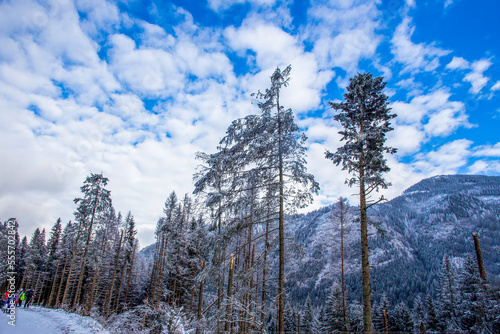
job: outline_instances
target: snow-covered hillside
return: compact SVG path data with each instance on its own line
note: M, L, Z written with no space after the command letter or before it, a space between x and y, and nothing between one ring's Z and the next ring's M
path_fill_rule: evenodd
M438 176L424 180L407 189L402 195L392 200L369 209L369 215L372 221L370 243L370 259L373 296L376 301L384 292L395 303L401 301L411 301L418 293L433 294L438 286L438 275L444 255L449 255L459 266L466 254L474 252L472 233L477 232L480 239L486 270L490 281L500 281L500 259L498 255L500 242L500 177L464 175ZM333 205L317 211L301 216L288 224L297 240L306 250L306 256L296 265L290 266L291 271L288 277L290 296L297 301L304 301L308 294L315 302L322 302L326 293L333 283L340 280L340 229L337 221L332 218ZM354 297L360 296L360 261L359 228L356 222L351 221L345 225L344 239L346 276L349 294Z

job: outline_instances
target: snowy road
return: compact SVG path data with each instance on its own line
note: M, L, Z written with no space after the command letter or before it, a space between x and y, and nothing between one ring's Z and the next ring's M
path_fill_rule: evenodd
M19 308L16 309L16 316L15 327L8 324L10 320L7 314L0 313L0 334L59 334L63 333L84 334L98 333L105 334L110 334L101 325L94 320L88 317L83 317L79 315L70 313L60 310L47 309L39 307L30 307L29 309Z

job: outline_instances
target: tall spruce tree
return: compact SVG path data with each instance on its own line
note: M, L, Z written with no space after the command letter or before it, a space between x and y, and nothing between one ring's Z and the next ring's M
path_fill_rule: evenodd
M344 128L340 133L345 144L337 149L335 153L326 150L326 158L332 160L335 165L342 164L342 168L355 176L345 181L349 186L358 185L359 189L361 241L361 253L364 332L372 333L371 297L369 264L368 229L367 209L382 199L375 202L369 203L368 198L372 191L387 188L390 184L383 178L383 174L391 169L387 165L384 153L394 154L397 149L385 146L386 138L386 133L394 129L390 125L390 120L397 116L390 113L388 97L382 92L386 84L381 77L373 78L371 73L361 73L352 78L344 96L344 102L336 103L330 103L331 107L340 112L333 117Z
M261 111L261 115L250 115L242 119L235 120L228 129L225 137L221 140L218 152L210 155L202 153L198 155L205 162L205 167L198 173L195 192L208 194L206 204L217 210L219 230L221 225L221 207L226 213L226 224L236 232L253 224L277 221L279 262L278 275L277 329L281 334L284 330L285 280L284 268L285 262L285 240L284 219L286 213L292 213L297 208L304 207L312 201L312 194L317 193L319 186L312 175L307 173L305 157L305 135L301 134L295 122L292 110L280 105L280 91L289 84L291 67L289 66L284 70L276 69L272 75L270 88L256 94L257 104ZM228 243L229 235L224 239L220 239L222 243ZM253 198L261 199L252 203ZM224 251L219 253L224 257Z
M77 211L74 212L77 222L78 220L86 236L83 256L81 262L80 273L76 290L75 297L73 301L73 307L78 303L80 298L88 251L92 239L94 224L100 220L98 219L105 215L111 210L112 206L110 191L105 188L109 181L108 179L101 174L90 173L92 174L86 178L83 185L80 189L84 196L83 198L77 198L73 200L78 206Z

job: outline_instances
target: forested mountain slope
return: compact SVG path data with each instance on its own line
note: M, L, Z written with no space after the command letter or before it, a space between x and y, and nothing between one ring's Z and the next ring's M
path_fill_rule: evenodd
M461 267L467 253L474 255L472 232L478 232L487 275L490 281L499 283L500 276L500 177L471 175L451 175L425 179L409 188L400 196L390 201L369 208L369 215L372 222L370 242L370 258L373 298L377 300L385 293L393 305L401 301L411 304L417 294L435 294L439 284L439 275L444 255L448 255L456 266ZM315 304L322 304L334 281L340 281L340 228L337 220L332 215L335 206L330 206L293 219L289 224L291 232L306 251L303 258L290 261L287 281L289 294L293 301L302 303L309 294ZM354 209L352 220L344 226L344 245L348 298L360 300L360 252L358 223L354 221L357 213Z

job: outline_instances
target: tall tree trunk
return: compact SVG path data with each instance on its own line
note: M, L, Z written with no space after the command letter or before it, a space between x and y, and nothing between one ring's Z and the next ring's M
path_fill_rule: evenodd
M132 274L133 269L133 265L135 256L135 251L137 247L137 243L135 243L132 255L130 267L127 283L125 298L124 302L126 305L127 301L129 290Z
M125 271L126 271L126 263L124 263L121 274L119 286L117 295L115 305L115 313L117 312L121 295Z
M200 283L198 303L198 320L200 320L202 315L203 296L203 292L204 284L203 279ZM205 261L203 261L202 264L202 271L204 270L205 266Z
M361 255L362 277L363 314L364 332L367 333L372 333L371 297L369 263L369 254L368 239L367 222L368 224L367 213L366 196L364 174L364 168L360 167L359 175L360 189L360 218L361 240ZM361 153L359 165L363 166L363 155Z
M35 286L34 293L36 296L36 294L38 290L38 286L41 273L40 271L37 276L36 284ZM34 300L34 297L33 298Z
M345 285L344 262L344 228L343 230L344 220L345 206L342 198L340 198L339 204L340 214L341 236L341 273L342 295L342 300L343 318L343 322L346 332L349 332L349 325L347 321L346 303L345 290Z
M225 329L226 333L230 331L231 323L231 315L232 311L231 306L232 288L233 282L234 260L234 254L231 254L230 263L230 268L228 280L227 295L226 317Z
M388 326L387 311L385 308L383 311L383 317L384 329L384 333L386 334L390 333L388 331Z
M54 292L55 288L57 279L57 276L60 264L60 258L57 263L56 269L52 283L48 300L46 304L44 304L51 308Z
M69 254L67 253L65 257L65 260L62 272L61 271L61 276L59 284L58 290L54 304L54 308L58 308L59 298L60 300L60 295L63 283L65 273Z
M117 252L115 263L112 280L111 281L111 285L108 298L105 309L106 318L109 314L109 308L111 301L113 297L113 292L116 275L117 268L119 260L122 243L124 231L122 229L119 245Z
M285 259L284 228L284 191L283 168L282 134L279 100L279 93L277 93L278 127L278 140L279 148L278 146L279 164L279 227L278 225L279 233L279 264L278 287L278 306L277 323L278 333L284 333L284 285L285 281L284 268Z
M82 260L82 264L80 270L80 274L75 298L73 302L73 309L79 301L83 280L85 265L89 246L91 238L93 224L94 222L95 214L97 207L98 199L99 195L99 191L98 189L94 203L89 229L86 242L83 256Z
M266 269L267 261L268 243L269 225L269 221L266 222L265 242L263 268L262 284L261 307L261 327L260 331L264 333L265 319L265 311L266 289Z
M73 249L72 257L68 274L64 291L61 302L61 305L63 305L65 301L67 293L67 292L70 282L72 270L76 254L77 247L80 234L80 229L77 236L77 237L75 241L75 245Z

